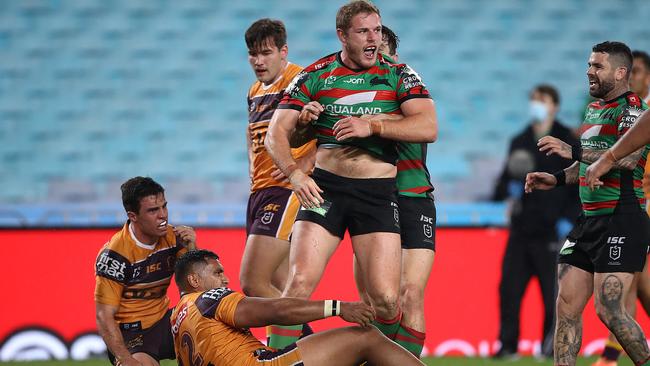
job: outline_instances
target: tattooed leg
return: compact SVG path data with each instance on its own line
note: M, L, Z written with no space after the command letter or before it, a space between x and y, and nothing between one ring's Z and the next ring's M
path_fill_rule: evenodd
M645 336L638 324L630 314L625 310L625 297L629 292L635 275L631 273L600 273L595 276L596 296L596 311L599 317L603 322L616 337L618 341L635 364L640 364L646 361L650 358L650 350L648 347Z
M573 266L561 263L558 267L559 291L557 302L557 314L556 327L554 339L554 361L555 365L575 366L576 359L581 346L582 336L582 312L593 291L593 275L590 273Z

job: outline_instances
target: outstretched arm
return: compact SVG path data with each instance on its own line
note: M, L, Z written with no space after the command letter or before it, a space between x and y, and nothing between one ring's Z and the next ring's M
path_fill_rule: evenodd
M361 302L340 302L335 300L313 301L295 298L269 298L247 297L240 301L235 311L234 320L236 326L242 328L266 326L271 324L288 325L301 324L331 316L339 316L349 322L354 322L364 326L369 326L375 316L372 308L368 305Z
M607 152L607 150L593 149L582 149L570 145L555 137L549 136L545 136L539 140L538 145L541 152L546 152L547 156L555 154L566 159L576 159L579 161L590 164L596 161ZM615 161L612 167L618 169L634 170L643 152L644 146L642 148L626 156ZM631 130L622 137L624 138L630 134Z
M526 193L530 193L536 190L549 190L559 185L568 184L576 184L579 180L579 170L580 162L574 162L571 166L563 170L565 176L559 178L564 180L564 182L558 182L558 178L556 175L544 172L533 172L527 174L524 188Z

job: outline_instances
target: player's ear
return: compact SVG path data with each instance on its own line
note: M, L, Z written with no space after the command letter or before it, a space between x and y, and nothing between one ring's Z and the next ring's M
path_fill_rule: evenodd
M287 58L288 54L288 45L286 44L279 49L282 59L285 60Z
M628 73L628 69L624 67L617 67L615 71L615 79L618 81L622 80L626 78Z
M132 222L136 222L137 220L137 214L131 211L127 211L127 215L128 219Z
M187 274L187 282L189 286L193 289L197 289L200 285L200 281L199 276L195 273L191 273Z
M337 29L337 36L342 44L343 45L345 46L347 43L347 34L342 29L338 28Z

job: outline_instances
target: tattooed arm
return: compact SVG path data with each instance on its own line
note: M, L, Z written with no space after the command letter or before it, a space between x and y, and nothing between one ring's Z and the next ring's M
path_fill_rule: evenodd
M566 177L566 184L576 184L580 181L579 180L580 162L574 162L572 165L565 169L564 170Z
M645 147L643 147L638 150L622 158L613 162L612 168L619 169L633 170L637 165L640 158L644 151ZM583 149L581 156L581 161L590 164L596 161L609 150Z

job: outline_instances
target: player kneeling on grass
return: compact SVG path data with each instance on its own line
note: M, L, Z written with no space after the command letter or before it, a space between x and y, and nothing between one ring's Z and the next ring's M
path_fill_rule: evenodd
M207 250L200 250L184 254L177 262L175 268L175 278L181 293L181 298L172 315L172 330L179 365L271 365L275 366L290 365L357 365L367 360L370 364L393 365L424 365L403 348L389 340L374 327L370 325L375 316L372 308L362 303L340 302L335 300L313 301L294 298L266 298L248 297L227 288L228 280L217 255ZM305 337L283 349L278 350L265 346L252 335L248 328L266 326L271 324L288 325L304 323L336 315L347 321L361 325L330 330Z

